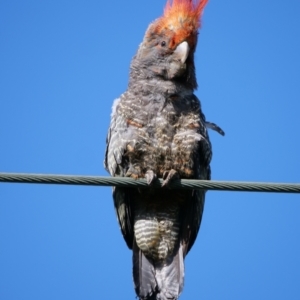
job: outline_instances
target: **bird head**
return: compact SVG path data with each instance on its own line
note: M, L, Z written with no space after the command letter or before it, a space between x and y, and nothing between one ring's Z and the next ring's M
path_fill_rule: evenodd
M190 85L192 89L197 87L195 75L194 58L194 54L197 42L198 30L201 24L201 17L205 6L209 0L168 0L164 10L164 14L149 25L143 40L135 57L133 62L137 62L136 67L138 67L145 76L150 77L159 77L165 80L175 80Z

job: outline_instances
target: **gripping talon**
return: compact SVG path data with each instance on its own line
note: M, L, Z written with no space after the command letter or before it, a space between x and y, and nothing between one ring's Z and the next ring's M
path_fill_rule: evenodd
M145 173L145 177L147 182L150 187L156 179L157 177L155 173L151 170L149 170Z
M162 187L168 187L170 184L174 179L178 179L180 178L178 172L176 170L172 169L170 171L166 171L163 173L163 177L164 181L163 182Z
M135 168L132 166L130 166L125 175L125 177L130 177L134 179L137 179L142 177L139 168Z

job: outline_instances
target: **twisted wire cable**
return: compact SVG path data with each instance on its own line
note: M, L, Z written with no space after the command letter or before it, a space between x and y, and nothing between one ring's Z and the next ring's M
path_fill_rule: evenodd
M51 184L77 185L100 186L112 186L136 188L147 188L149 187L145 179L140 179L136 180L131 178L123 177L112 177L90 176L64 175L38 174L16 173L0 173L0 182L20 183ZM253 182L220 181L197 180L184 179L179 180L175 180L170 184L170 188L179 189L200 189L222 191L236 191L259 192L293 193L300 193L300 183L275 183ZM162 179L159 179L150 187L155 188L161 188L162 183Z

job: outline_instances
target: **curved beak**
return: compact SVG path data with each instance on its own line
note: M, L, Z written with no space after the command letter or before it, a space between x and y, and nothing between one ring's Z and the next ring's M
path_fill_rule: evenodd
M184 64L189 54L189 50L190 50L188 43L185 41L181 43L180 43L175 50L174 53L178 58L181 62L182 63Z

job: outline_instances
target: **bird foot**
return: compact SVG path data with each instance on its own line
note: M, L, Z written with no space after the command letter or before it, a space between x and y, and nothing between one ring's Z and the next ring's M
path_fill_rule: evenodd
M156 174L151 170L149 170L145 173L145 177L147 182L149 186L153 185L153 184L157 178Z
M135 169L135 168L131 166L130 168L129 166L129 168L125 175L126 177L130 177L134 179L137 179L142 177L141 174L141 172L137 169Z
M162 186L163 187L169 187L170 183L175 179L180 179L179 174L176 170L172 169L169 171L165 171L163 174L163 181L164 179Z

